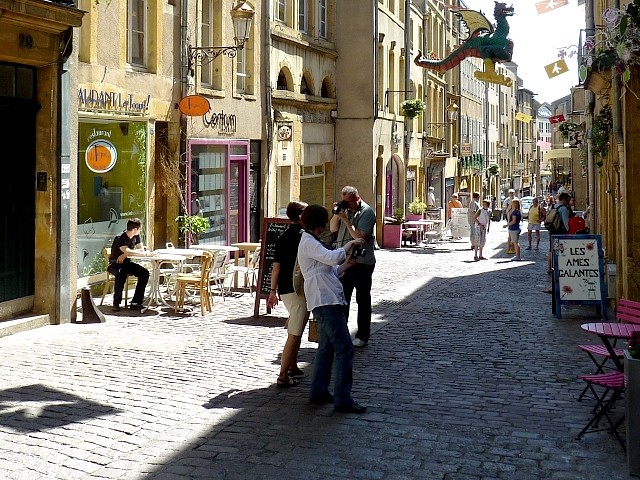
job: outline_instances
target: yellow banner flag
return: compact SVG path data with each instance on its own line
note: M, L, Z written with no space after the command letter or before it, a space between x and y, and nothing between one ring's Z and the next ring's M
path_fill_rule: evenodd
M569 70L565 60L564 59L560 59L544 67L549 79L567 72Z
M532 116L530 115L525 114L521 112L517 112L515 116L515 119L524 123L530 123L531 119L532 121Z

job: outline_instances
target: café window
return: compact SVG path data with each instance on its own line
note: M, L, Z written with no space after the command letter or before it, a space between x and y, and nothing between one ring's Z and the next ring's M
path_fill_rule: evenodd
M146 235L146 211L148 131L148 122L120 121L94 121L86 119L79 122L78 133L78 199L77 222L78 226L77 257L77 273L79 277L89 276L104 272L105 268L102 252L103 248L111 246L114 237L125 230L128 219L138 218L142 221L143 227L141 234L143 242Z

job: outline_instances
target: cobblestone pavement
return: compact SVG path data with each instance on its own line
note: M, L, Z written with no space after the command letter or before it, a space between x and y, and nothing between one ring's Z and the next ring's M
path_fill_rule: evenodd
M581 386L575 375L590 370L590 360L575 347L579 342L592 341L579 325L596 312L585 307L563 308L566 317L559 321L550 313L550 296L541 292L548 283L545 259L546 231L539 251L524 251L525 262L510 262L504 251L505 230L494 224L485 253L489 260L476 262L465 241L442 243L435 247L378 251L374 283L374 332L368 347L356 350L353 398L370 406L365 415L339 414L328 407L311 407L307 402L315 345L303 339L300 357L306 375L298 388L275 389L280 353L285 340L283 305L271 315L253 319L253 298L248 295L215 300L214 313L205 317L173 314L169 311L111 314L105 305L107 320L104 324L50 326L0 338L0 479L303 479L460 480L483 479L628 479L624 452L607 432L591 433L578 442L574 437L589 418L591 402L576 402Z

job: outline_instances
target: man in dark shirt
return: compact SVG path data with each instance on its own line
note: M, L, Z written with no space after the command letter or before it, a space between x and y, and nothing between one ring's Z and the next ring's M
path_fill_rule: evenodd
M292 201L287 205L287 215L294 223L276 240L271 279L271 289L268 301L269 308L277 305L280 298L283 302L289 314L287 324L288 336L282 353L280 373L277 380L277 387L284 388L297 385L299 381L290 377L298 376L303 373L297 364L297 359L303 332L309 318L304 294L299 295L294 291L293 280L293 271L297 255L301 234L300 216L307 204L303 202Z
M120 235L114 238L109 259L108 271L115 276L113 311L119 311L124 287L126 283L127 276L130 275L137 277L137 282L135 292L129 307L135 310L141 310L146 286L149 278L149 271L144 267L139 264L132 262L129 257L149 254L144 249L139 235L141 228L141 221L137 218L128 220L126 230Z

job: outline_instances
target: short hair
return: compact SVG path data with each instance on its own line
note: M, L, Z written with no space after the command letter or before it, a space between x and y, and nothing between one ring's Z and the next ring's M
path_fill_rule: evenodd
M458 198L458 194L456 193L454 193L450 196L453 198Z
M532 203L538 203L539 201L539 200L536 196L532 201Z
M126 226L127 231L130 231L136 228L140 228L142 223L140 219L138 218L132 218L127 221L127 228Z
M289 219L295 222L300 221L300 216L303 211L307 205L305 202L293 201L288 204L286 211L286 214Z
M480 198L480 194L478 192L474 192L472 196L474 199L478 199Z
M343 194L347 194L349 193L354 195L355 196L359 196L357 188L352 186L344 186L341 192Z
M560 201L569 201L571 197L568 193L564 192L563 192L559 194L558 199Z
M314 204L308 206L303 210L301 215L300 220L306 230L313 230L320 227L325 227L329 219L328 215L328 211L321 205Z
M483 206L489 207L490 205L490 204L489 200L483 200L482 202Z

